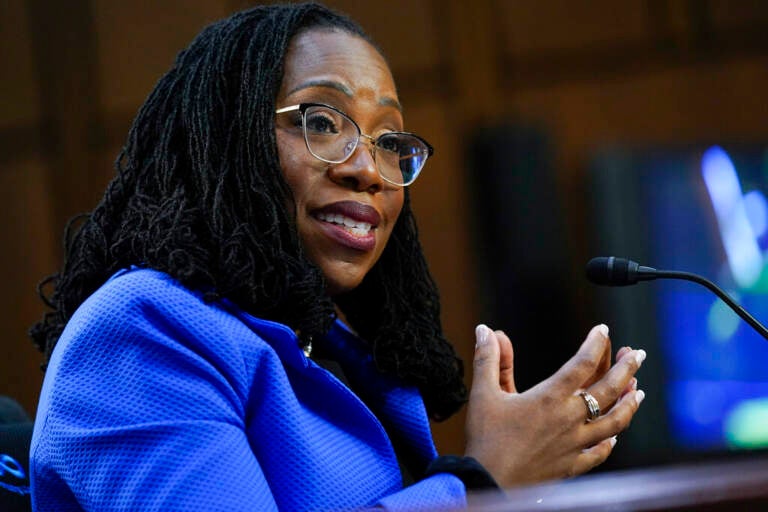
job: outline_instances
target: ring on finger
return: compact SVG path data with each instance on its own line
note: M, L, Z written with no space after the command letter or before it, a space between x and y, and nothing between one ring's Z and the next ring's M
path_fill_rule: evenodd
M600 407L598 402L593 395L586 391L579 392L579 394L584 401L587 408L587 414L586 423L590 422L596 419L600 416Z

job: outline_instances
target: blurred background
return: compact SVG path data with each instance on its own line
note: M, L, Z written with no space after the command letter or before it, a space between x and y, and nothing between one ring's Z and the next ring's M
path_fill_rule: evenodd
M397 82L408 129L426 137L437 149L422 177L411 189L423 243L442 296L444 328L466 362L470 379L475 324L481 321L508 332L515 346L517 387L524 390L552 373L574 352L591 326L602 321L610 325L615 350L624 344L647 349L649 356L638 377L648 396L629 431L623 434L606 469L759 452L768 444L768 345L710 295L692 284L647 284L626 289L599 290L584 279L584 265L591 256L612 254L640 260L644 264L703 273L728 289L761 319L768 319L765 266L768 172L768 2L757 0L509 0L389 0L385 2L326 1L361 23L386 52ZM114 1L108 0L5 0L0 3L0 262L2 346L0 394L15 397L33 415L41 382L40 357L25 334L45 310L35 291L36 282L60 266L63 227L70 216L93 208L113 173L113 163L137 109L176 55L208 23L253 4L239 0ZM434 426L440 450L462 453L462 415Z

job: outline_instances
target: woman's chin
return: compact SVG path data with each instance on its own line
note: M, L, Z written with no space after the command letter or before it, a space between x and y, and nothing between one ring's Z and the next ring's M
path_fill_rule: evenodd
M352 281L352 280L339 281L333 280L333 281L326 278L327 286L326 284L326 289L328 296L335 297L349 292L355 289L362 281L362 279Z

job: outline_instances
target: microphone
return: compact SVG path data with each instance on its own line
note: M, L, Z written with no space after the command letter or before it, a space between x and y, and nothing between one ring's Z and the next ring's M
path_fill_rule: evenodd
M658 278L671 279L680 279L695 282L704 286L714 293L755 330L768 341L768 330L730 297L727 293L712 282L705 278L696 274L679 271L658 270L652 267L642 266L635 262L624 258L608 257L595 257L588 262L586 268L586 275L589 281L597 285L618 286L625 286L635 284L640 281L654 280Z
M612 257L598 257L590 260L587 265L586 270L586 274L588 279L595 284L613 286L625 286L634 284L642 280L651 280L657 278L656 269L649 267L641 266L637 263L627 259Z

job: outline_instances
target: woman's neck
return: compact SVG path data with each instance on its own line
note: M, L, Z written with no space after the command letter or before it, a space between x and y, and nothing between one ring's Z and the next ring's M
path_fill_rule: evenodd
M341 309L337 304L334 304L335 310L337 317L337 319L341 321L350 331L355 332L355 331L350 324L347 319L344 313Z

